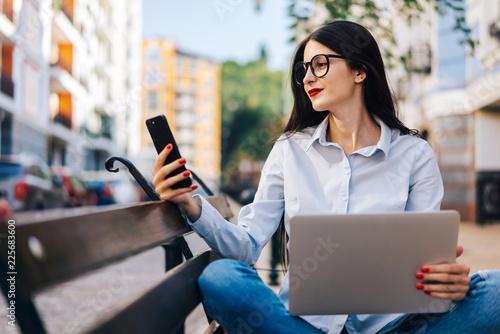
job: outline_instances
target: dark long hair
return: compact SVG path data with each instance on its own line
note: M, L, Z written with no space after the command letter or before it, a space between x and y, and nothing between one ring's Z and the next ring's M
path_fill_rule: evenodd
M304 50L308 42L313 40L327 47L333 51L347 58L346 63L351 70L361 70L366 73L366 77L362 84L363 88L362 96L365 107L371 117L377 117L392 129L399 129L402 135L418 135L418 131L409 129L398 119L397 104L396 99L392 93L387 81L385 69L381 54L378 45L369 31L359 24L348 21L335 21L323 25L312 33L299 44L293 58L291 74L291 85L294 101L292 112L288 122L283 131L286 137L307 127L319 124L328 116L329 111L315 111L310 100L303 87L296 82L293 77L293 66L303 60ZM282 218L278 231L278 236L281 262L284 270L287 268L288 260L286 244L287 236Z

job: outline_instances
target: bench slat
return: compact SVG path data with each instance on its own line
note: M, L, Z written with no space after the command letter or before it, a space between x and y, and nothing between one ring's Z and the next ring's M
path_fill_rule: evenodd
M16 223L16 255L17 269L20 274L17 282L20 293L27 297L45 288L81 275L130 256L171 241L180 236L191 232L176 206L169 202L150 202L126 206L94 207L71 209L61 209L33 212L16 213L13 218ZM225 195L206 198L225 218L230 218L232 214ZM6 252L2 252L0 259L7 265ZM6 233L6 225L2 225L0 233Z
M30 224L26 219L30 215L24 214L13 217L16 222L16 259L18 275L17 282L20 291L24 296L28 296L44 288L80 275L108 264L171 241L179 236L191 232L176 206L169 202L154 202L126 207L114 208L86 214L71 215L47 221L33 219ZM6 259L2 256L5 264Z
M205 198L213 207L217 209L223 218L228 219L232 218L234 215L231 209L227 199L225 195L223 194L218 194L220 195Z
M95 334L133 333L156 334L172 333L180 327L188 315L201 301L197 280L204 268L211 262L220 258L212 251L207 251L187 261L166 273L161 282L137 299L100 322L90 333Z

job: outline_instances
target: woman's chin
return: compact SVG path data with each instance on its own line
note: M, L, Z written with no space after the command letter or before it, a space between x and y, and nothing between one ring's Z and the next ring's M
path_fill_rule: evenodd
M328 108L323 107L325 106L312 104L314 110L318 112L321 112L328 111Z

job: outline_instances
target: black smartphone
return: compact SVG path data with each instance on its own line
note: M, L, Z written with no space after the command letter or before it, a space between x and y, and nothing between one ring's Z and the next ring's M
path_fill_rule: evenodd
M150 134L158 154L169 144L172 144L173 148L165 160L164 165L172 162L177 159L181 158L178 147L176 143L167 121L165 115L160 115L146 120L146 125ZM191 178L187 178L178 182L170 188L174 189L190 187L192 182ZM167 178L174 176L187 170L184 164L180 166L180 167L169 174Z

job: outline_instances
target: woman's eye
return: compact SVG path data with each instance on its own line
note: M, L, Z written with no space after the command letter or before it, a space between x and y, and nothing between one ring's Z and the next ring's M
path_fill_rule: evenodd
M319 63L314 67L319 68L323 68L327 66L327 64L325 63Z

